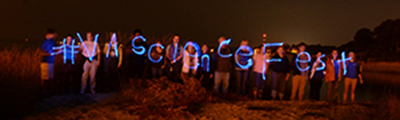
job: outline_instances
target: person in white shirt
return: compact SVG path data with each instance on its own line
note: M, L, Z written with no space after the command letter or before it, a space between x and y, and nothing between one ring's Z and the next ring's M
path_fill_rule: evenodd
M199 61L198 59L199 53L197 53L195 49L192 45L188 45L186 50L184 50L183 63L181 75L184 82L188 80L189 80L190 77L194 77L196 74L197 70L197 66ZM192 56L190 55L194 55L194 57Z
M267 73L268 69L268 65L266 61L266 59L269 59L269 55L265 54L264 53L263 46L259 46L261 47L255 49L254 52L253 59L254 63L253 68L253 73L254 79L252 79L253 87L253 99L262 99L262 95L265 85L265 81L263 78L263 73Z
M81 92L79 93L83 94L85 92L87 84L87 80L89 76L90 78L90 92L93 94L95 94L94 87L95 89L96 82L95 80L97 69L100 63L100 50L99 46L97 42L93 41L93 37L91 32L89 32L86 34L87 40L83 42L80 48L82 54L86 59L83 66L83 70L81 88Z

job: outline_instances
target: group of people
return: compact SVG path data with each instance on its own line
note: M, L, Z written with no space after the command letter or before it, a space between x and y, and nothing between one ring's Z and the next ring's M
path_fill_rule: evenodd
M321 87L324 79L327 84L327 88L326 101L337 101L339 83L344 77L345 91L343 95L343 100L346 101L349 88L351 85L351 101L355 100L355 90L358 80L363 83L360 70L360 64L356 61L354 52L349 52L347 57L345 56L339 57L338 50L333 50L330 55L326 56L320 52L316 53L312 58L306 51L306 44L301 43L297 46L298 50L295 61L290 61L283 46L266 47L268 43L264 43L253 50L249 45L249 40L242 40L236 52L232 50L229 46L230 39L222 36L218 39L219 44L218 48L212 49L206 43L199 46L196 42L189 41L184 45L180 44L180 36L176 34L172 36L171 44L164 46L158 41L148 47L148 45L140 30L134 30L133 35L134 39L127 44L118 43L115 33L104 46L103 52L97 42L98 35L93 36L91 32L86 32L86 40L82 40L81 36L77 34L80 44L76 43L72 34L65 37L62 45L56 45L54 40L55 33L51 30L47 31L46 38L41 47L42 64L40 65L41 69L41 73L43 93L48 94L48 81L54 79L54 56L58 54L62 54L64 60L63 69L63 75L66 81L72 82L74 80L72 76L75 65L75 54L79 53L84 57L83 71L81 81L81 94L85 94L88 77L90 81L90 93L95 94L96 78L96 74L100 63L104 63L105 77L106 83L114 89L118 87L115 83L119 76L118 71L124 66L124 70L127 74L129 81L136 81L137 78L143 78L144 70L146 67L150 69L152 78L159 78L162 76L167 76L169 80L184 84L189 80L200 80L203 86L208 90L218 93L227 94L229 91L231 73L235 71L236 80L234 85L236 94L246 96L252 96L256 99L261 99L266 85L267 78L271 78L271 97L275 100L278 96L281 101L284 96L286 83L290 78L290 73L292 73L291 100L304 100L305 87L308 81L311 85L310 94L310 99L319 100ZM248 94L247 89L252 89L252 94ZM252 71L253 76L250 80L250 71ZM102 54L106 57L101 58Z

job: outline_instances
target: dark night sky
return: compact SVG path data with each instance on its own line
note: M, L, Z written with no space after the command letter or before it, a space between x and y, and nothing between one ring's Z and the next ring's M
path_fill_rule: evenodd
M261 43L261 37L262 33L268 33L268 40L273 41L283 41L291 44L295 43L304 42L311 44L334 45L340 45L346 43L351 40L357 30L364 27L372 29L380 24L383 20L400 18L400 0L273 0L246 0L241 1L233 0L142 0L128 0L124 1L120 0L2 0L0 3L0 40L21 40L25 38L34 39L43 39L44 31L48 28L54 28L59 32L61 36L78 31L85 31L90 30L103 32L104 30L111 31L120 30L124 32L129 32L135 28L139 28L143 30L145 35L159 35L171 33L179 33L185 38L189 37L196 41L206 42L213 45L217 44L217 39L221 34L232 37L233 41L232 45L236 46L241 39L245 38L249 40L252 46Z

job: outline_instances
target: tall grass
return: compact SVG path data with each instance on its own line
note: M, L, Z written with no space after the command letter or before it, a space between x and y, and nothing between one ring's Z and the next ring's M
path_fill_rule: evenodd
M366 72L378 72L395 73L400 73L400 62L367 62L363 64L362 70Z
M0 51L0 96L1 100L0 105L0 113L2 113L2 117L13 117L23 115L28 113L34 109L34 106L40 98L40 66L41 58L39 55L39 49L27 49L22 51L20 46L14 46L10 49L5 49L2 51Z

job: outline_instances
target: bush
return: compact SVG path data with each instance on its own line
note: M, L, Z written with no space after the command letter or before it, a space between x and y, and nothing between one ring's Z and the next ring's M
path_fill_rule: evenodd
M22 51L21 47L13 46L10 50L6 49L0 52L0 96L1 100L0 105L0 112L3 118L14 117L24 115L28 113L33 110L35 105L40 99L41 94L40 89L40 67L39 67L41 60L39 54L39 49L27 49Z

